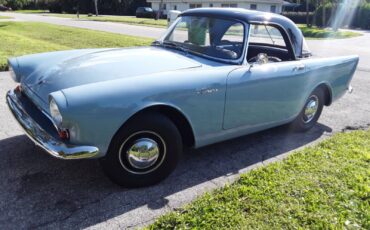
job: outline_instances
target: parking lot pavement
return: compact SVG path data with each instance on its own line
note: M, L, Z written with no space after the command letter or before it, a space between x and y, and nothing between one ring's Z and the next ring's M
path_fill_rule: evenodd
M0 73L0 92L2 96L0 100L0 201L0 229L27 228L84 228L88 227L97 229L130 228L145 225L166 212L177 208L189 202L202 193L223 185L235 179L240 173L283 158L292 151L316 142L333 134L345 130L360 129L370 127L370 104L369 89L370 83L369 72L363 71L357 71L353 81L354 93L346 95L330 107L325 108L318 125L306 133L293 133L283 127L276 128L195 150L190 150L186 152L179 166L171 176L162 183L152 187L137 189L123 189L113 184L105 177L100 169L97 161L93 160L64 161L52 158L37 147L25 136L12 117L6 106L4 96L7 90L15 86L7 72Z

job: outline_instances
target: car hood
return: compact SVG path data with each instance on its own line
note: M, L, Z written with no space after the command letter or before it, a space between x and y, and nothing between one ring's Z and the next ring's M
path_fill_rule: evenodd
M30 73L26 76L22 77L21 82L24 85L45 103L48 104L48 95L53 92L72 87L93 83L143 75L154 73L190 68L201 67L200 63L175 51L165 49L157 47L145 47L143 48L109 49L95 50L67 51L51 53L42 54L44 58L34 57L37 62L32 66L25 60L25 67ZM22 57L17 59L18 65L18 69L22 70Z

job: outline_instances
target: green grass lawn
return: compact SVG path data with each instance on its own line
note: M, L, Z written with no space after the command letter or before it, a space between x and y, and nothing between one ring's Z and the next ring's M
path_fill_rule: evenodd
M114 22L128 24L148 26L157 27L167 27L168 24L166 19L162 19L158 20L143 18L138 18L130 16L105 16L103 15L98 17L94 16L89 17L85 14L80 14L80 20L100 21L107 22ZM314 27L309 28L302 24L297 25L302 31L304 35L307 39L328 39L349 38L359 36L361 36L361 33L352 32L348 31L334 31L330 29L324 29L313 26ZM44 16L50 16L68 18L77 18L76 14L64 14L50 13L40 10L25 10L21 11L16 11L22 13L43 13Z
M12 19L12 17L5 16L1 16L0 14L0 19Z
M158 20L132 17L130 16L97 16L99 17L93 16L89 17L86 15L80 15L81 20L101 21L110 22L115 22L129 24L149 26L160 27L167 27L167 20L163 19ZM305 37L309 39L326 39L349 38L354 37L362 35L360 33L345 31L333 31L329 29L323 29L315 27L309 28L304 25L300 24L298 26L302 31ZM42 14L45 16L51 16L69 18L76 18L77 20L76 14L55 14L49 13L51 14Z
M46 10L17 10L13 12L20 13L25 13L34 14L43 13L47 13L50 11Z
M356 37L357 36L361 36L361 33L354 32L348 31L334 31L330 29L325 29L314 27L309 28L305 25L298 25L302 32L305 37L311 39L335 39Z
M283 161L271 164L243 174L237 182L203 196L184 208L166 215L158 219L149 229L370 229L370 131L355 131L348 133L341 133L316 145L296 152Z
M85 48L110 47L123 47L149 45L152 41L152 39L143 38L96 31L91 30L74 28L47 24L43 23L25 22L0 22L0 36L1 40L0 45L0 71L4 71L7 67L7 58L9 57L35 53L62 50Z
M113 22L129 24L140 25L159 27L167 27L168 24L166 19L161 19L157 20L145 18L138 18L130 16L94 16L88 17L88 15L84 14L80 14L79 20L84 20L98 21L109 22ZM76 14L59 14L50 13L42 15L46 16L62 17L67 18L77 18Z

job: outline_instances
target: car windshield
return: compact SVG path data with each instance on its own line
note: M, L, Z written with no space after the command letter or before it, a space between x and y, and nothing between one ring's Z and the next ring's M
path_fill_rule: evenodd
M170 32L166 35L161 44L165 46L166 45L173 48L178 48L185 51L213 58L227 60L237 60L242 56L244 48L245 29L243 24L237 21L214 18L206 17L184 16L177 20L175 25Z

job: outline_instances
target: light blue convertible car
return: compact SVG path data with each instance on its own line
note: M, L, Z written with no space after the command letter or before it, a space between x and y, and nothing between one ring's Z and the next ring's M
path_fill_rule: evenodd
M280 15L240 9L228 9L204 8L184 11L163 36L149 47L139 48L90 49L55 52L23 56L9 59L9 67L15 81L21 83L7 94L7 102L12 113L31 139L53 156L64 159L99 158L104 171L115 182L126 187L147 186L160 181L170 174L174 168L184 147L200 147L277 126L290 123L292 128L303 131L312 128L318 120L324 105L328 106L347 91L359 60L358 56L326 58L312 58L301 32L292 21Z

